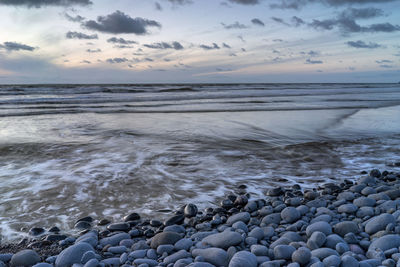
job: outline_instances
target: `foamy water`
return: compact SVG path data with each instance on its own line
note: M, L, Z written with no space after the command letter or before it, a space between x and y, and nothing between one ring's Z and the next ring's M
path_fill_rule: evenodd
M191 201L203 207L217 204L223 195L236 190L239 185L246 184L250 193L255 197L263 196L266 190L272 186L285 186L297 183L304 187L313 187L317 184L357 178L361 171L376 167L382 170L400 170L391 164L400 161L400 88L398 84L309 84L271 85L265 84L241 85L101 85L61 86L0 86L0 93L0 228L3 239L14 239L32 226L50 227L56 225L64 229L73 228L73 222L80 217L90 215L98 219L109 218L117 219L133 211L149 216L163 218L168 215L158 210L173 209Z

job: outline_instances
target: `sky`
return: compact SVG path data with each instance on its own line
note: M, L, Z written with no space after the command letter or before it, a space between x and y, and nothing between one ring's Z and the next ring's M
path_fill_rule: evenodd
M400 0L394 0L155 0L0 0L0 84L21 83L210 83L263 82L400 82Z

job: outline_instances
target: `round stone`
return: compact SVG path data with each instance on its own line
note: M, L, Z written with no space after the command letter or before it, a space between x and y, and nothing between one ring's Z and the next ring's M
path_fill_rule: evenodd
M365 232L371 235L371 234L375 234L377 232L385 229L388 224L393 223L393 225L396 221L396 220L392 214L384 213L369 220L365 226Z
M327 236L331 234L332 232L332 228L330 224L326 222L322 221L318 222L316 222L310 225L306 228L306 234L307 236L311 236L312 233L318 231L323 233Z
M114 223L107 226L107 228L108 230L113 231L124 231L126 232L130 230L131 229L130 224L126 223Z
M311 256L311 252L308 248L304 247L299 247L292 255L292 261L295 262L299 263L301 265L305 265L310 262Z
M55 264L56 267L67 267L71 266L75 263L81 263L82 256L87 252L90 251L94 251L93 247L87 243L83 242L76 244L69 247L62 251L57 257Z
M196 205L194 204L187 204L184 209L184 213L185 217L195 217L197 215L198 209Z
M339 206L337 210L338 210L339 213L346 213L351 214L356 212L358 208L357 207L356 205L352 204L344 204L340 206Z
M360 230L359 229L358 225L354 222L352 221L345 221L337 223L334 227L334 231L337 235L338 234L343 237L348 233L352 232L350 233L358 234Z
M132 221L140 220L140 215L138 213L134 212L132 213L131 213L123 218L125 222Z
M333 255L329 256L324 259L323 258L323 262L325 266L334 267L338 267L340 265L341 261L340 257L336 255Z
M282 259L286 260L291 259L292 255L296 250L293 246L287 245L276 245L278 246L274 247L274 253L275 259Z
M34 265L39 262L40 262L40 256L35 251L31 250L22 250L13 255L11 259L10 264L11 267L26 266L30 266Z
M241 243L243 240L242 236L239 233L230 231L223 231L225 232L210 235L206 237L202 240L203 243L216 247L226 249L230 247L231 246L235 246Z
M254 254L247 251L241 251L234 254L229 264L229 267L240 267L244 266L249 267L258 267L257 258Z
M368 197L363 197L365 196L361 197L360 197L353 200L353 204L360 208L363 207L371 207L375 206L376 202L376 200Z
M292 207L287 207L283 209L281 213L281 218L289 223L291 223L297 221L301 217L300 213L296 208Z
M155 249L160 245L170 244L173 245L179 240L183 237L177 233L173 232L161 232L163 233L159 233L154 236L151 241L151 248Z

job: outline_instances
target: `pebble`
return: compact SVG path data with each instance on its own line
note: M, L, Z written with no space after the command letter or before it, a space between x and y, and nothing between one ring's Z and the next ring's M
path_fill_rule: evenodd
M344 221L337 223L334 227L334 232L339 235L343 237L348 233L353 233L358 234L360 230L359 229L358 225L355 222L351 221Z
M57 258L55 262L55 266L58 267L68 267L75 263L81 263L82 256L87 252L90 251L94 251L93 247L87 243L83 242L76 244L69 247L62 251Z
M239 233L235 232L228 231L224 231L224 232L216 234L210 235L203 239L202 242L208 245L210 245L214 247L226 249L231 246L235 246L241 243L243 240L242 236Z
M30 266L34 265L40 261L40 257L36 251L32 250L23 250L18 252L11 257L10 264L11 267L26 266Z
M181 250L171 255L164 258L163 262L168 265L168 264L173 263L174 263L179 260L185 258L191 257L191 254L185 250Z
M299 247L292 255L292 261L295 262L299 263L301 265L305 265L310 262L311 258L311 252L308 248L304 247Z
M230 261L229 266L230 267L244 267L242 266L251 267L257 267L258 265L257 261L257 257L253 254L247 251L242 251L235 253Z
M130 229L131 228L129 223L112 223L107 226L107 229L111 231L123 231L128 232Z
M173 245L179 240L183 237L177 233L173 232L163 232L157 234L152 238L150 247L155 249L160 245L169 244Z
M284 220L289 223L292 223L296 221L301 217L300 213L296 208L292 207L287 207L282 210L280 215L281 215L282 220Z
M250 217L250 213L246 212L240 212L242 213L238 213L229 217L226 223L230 226L231 226L236 222L241 221L247 224L250 220L251 216Z
M227 266L229 261L228 255L226 251L222 249L218 248L208 248L204 249L195 249L191 252L194 257L198 256L202 256L203 257L205 261L215 265L216 266Z
M119 234L112 235L112 236L101 239L99 242L102 246L110 245L111 246L115 246L119 244L119 242L120 242L125 239L130 239L130 235L127 233L117 233Z
M379 231L382 230L384 230L387 225L391 223L395 223L396 220L392 214L384 213L369 220L365 226L365 232L369 234L374 234Z
M274 248L274 255L275 259L282 259L286 260L291 259L292 255L296 250L293 246L287 245L279 245L275 247Z
M310 225L306 228L306 234L309 238L310 237L312 233L318 231L323 233L327 236L331 234L332 232L332 228L330 224L324 221L319 221L321 222L316 222Z

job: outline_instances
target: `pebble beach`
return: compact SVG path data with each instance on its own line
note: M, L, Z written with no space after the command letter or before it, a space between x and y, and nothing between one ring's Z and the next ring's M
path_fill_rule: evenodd
M323 184L317 188L303 190L298 184L291 187L277 187L269 189L264 198L253 198L246 190L246 185L240 185L236 194L227 194L218 207L208 208L201 210L194 204L188 204L175 211L167 220L147 219L132 211L120 221L112 222L106 219L87 217L82 218L75 223L75 232L67 233L56 227L48 229L36 227L29 230L30 237L22 239L19 243L1 244L0 251L0 266L66 267L129 266L162 266L175 267L186 266L209 267L215 266L244 267L306 266L311 267L333 266L354 267L400 266L400 173L374 169L368 173L364 171L358 179Z

